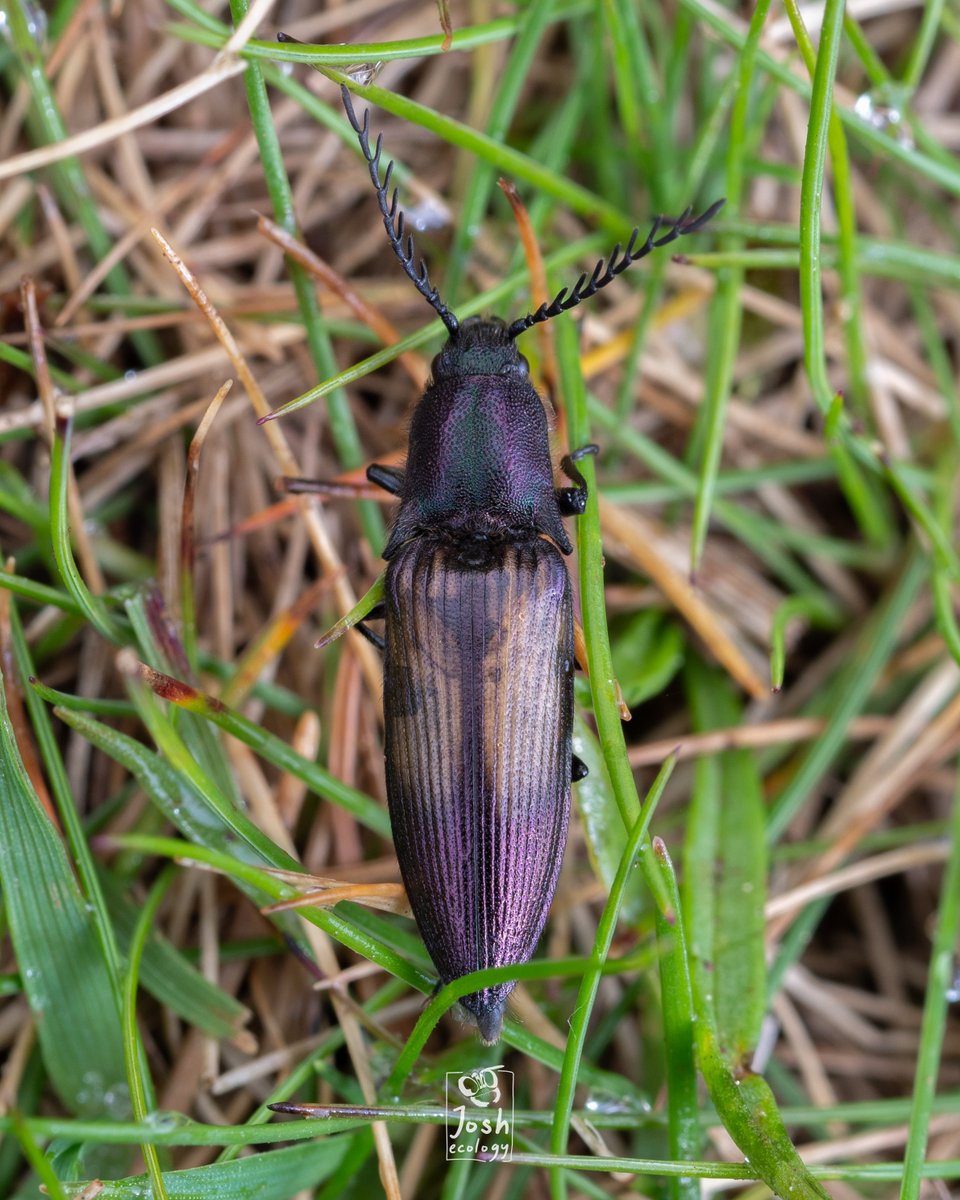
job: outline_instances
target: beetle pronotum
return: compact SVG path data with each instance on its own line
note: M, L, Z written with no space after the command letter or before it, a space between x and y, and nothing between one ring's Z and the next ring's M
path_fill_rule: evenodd
M413 240L405 231L396 188L389 197L392 161L380 179L382 135L371 149L368 112L359 122L347 87L341 88L344 107L367 162L390 245L407 276L445 324L449 340L432 363L433 378L412 415L405 468L370 465L367 478L399 497L399 508L383 556L387 562L383 604L369 615L385 618L384 655L385 758L389 811L400 869L419 930L443 984L480 969L524 963L536 948L555 890L568 824L571 782L582 770L572 754L574 624L571 588L563 559L572 549L561 518L584 512L587 491L575 460L597 448L588 445L561 460L572 487L554 487L546 414L515 341L528 328L574 308L654 249L701 228L721 208L722 199L696 218L689 209L674 222L658 217L640 246L638 229L576 284L509 325L497 318L456 319L431 283L424 262L415 265ZM470 993L460 1001L487 1044L498 1040L511 981Z

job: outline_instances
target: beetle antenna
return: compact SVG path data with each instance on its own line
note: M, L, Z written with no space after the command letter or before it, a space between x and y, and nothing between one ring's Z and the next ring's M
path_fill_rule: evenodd
M403 211L399 209L398 189L394 188L388 201L388 196L394 165L392 160L387 163L382 183L380 179L380 162L382 150L382 134L377 135L375 146L371 149L369 131L369 110L365 110L362 125L356 116L350 92L345 85L341 85L342 100L349 122L357 135L360 146L369 168L370 177L376 190L379 207L390 244L403 269L419 292L436 311L450 334L455 334L459 327L458 319L441 300L438 290L430 281L426 265L422 259L415 266L414 261L415 252L412 234L405 235L405 219Z
M646 256L654 250L670 243L682 236L698 231L712 219L725 203L725 199L718 199L700 216L694 217L690 207L676 221L669 221L662 216L656 217L644 243L636 249L639 229L635 227L624 250L617 244L607 259L600 259L590 275L582 274L572 289L564 288L550 301L512 323L508 329L509 337L515 338L535 324L546 322L563 312L569 311L607 285L633 263ZM658 237L658 233L665 228L667 232Z

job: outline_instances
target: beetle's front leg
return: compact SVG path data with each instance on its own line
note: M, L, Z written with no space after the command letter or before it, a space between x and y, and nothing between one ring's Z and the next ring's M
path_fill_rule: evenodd
M599 447L592 443L581 447L567 455L561 461L561 468L567 477L576 486L556 489L556 498L559 509L564 516L575 516L582 515L586 508L587 492L586 482L576 465L577 461L589 454L598 454Z
M404 472L399 468L384 464L372 463L367 469L366 474L369 481L378 486L392 495L398 494L403 486L404 478Z
M282 477L276 482L279 488L291 494L313 494L331 497L362 497L370 491L364 483L353 481L312 479L297 477ZM385 464L372 463L367 467L366 476L369 482L393 495L397 495L403 487L404 473L401 468Z

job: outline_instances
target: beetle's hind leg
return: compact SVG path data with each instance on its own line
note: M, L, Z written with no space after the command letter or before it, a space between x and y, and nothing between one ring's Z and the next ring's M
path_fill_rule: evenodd
M385 615L385 605L381 603L370 610L362 620L358 622L355 627L359 633L382 653L386 653L385 638L368 627L367 621L384 619Z
M576 486L556 489L556 498L559 509L564 516L575 516L582 515L586 508L587 492L586 482L576 465L577 461L589 454L597 454L600 448L593 442L575 450L561 460L561 468L567 477Z

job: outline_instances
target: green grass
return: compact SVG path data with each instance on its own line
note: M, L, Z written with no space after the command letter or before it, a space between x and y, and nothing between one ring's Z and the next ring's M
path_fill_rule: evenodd
M13 1107L0 1117L0 1196L71 1196L98 1177L107 1196L261 1198L389 1194L466 1198L549 1189L552 1198L620 1194L619 1171L657 1200L694 1200L702 1179L753 1180L782 1196L825 1196L823 1180L842 1179L865 1196L918 1198L923 1180L960 1178L938 1137L939 1117L960 1112L960 1083L942 1046L954 1038L960 843L956 492L960 414L955 377L960 169L924 90L960 35L955 15L939 2L859 23L830 0L815 31L788 0L789 54L773 53L767 36L779 11L760 0L746 22L702 1L535 0L507 14L453 12L453 48L445 52L434 5L410 6L407 26L339 28L306 5L283 15L310 45L276 41L272 26L244 46L245 74L91 155L60 158L0 192L0 261L37 280L52 391L42 385L15 301L0 295L0 528L5 556L0 609L0 1002ZM255 909L297 894L290 872L337 877L392 853L380 765L379 695L346 638L315 653L311 641L344 614L333 597L341 575L361 595L377 576L389 515L375 500L325 502L314 520L329 544L328 585L306 617L294 602L320 571L295 517L215 543L207 539L267 508L279 468L238 386L213 425L200 464L195 545L180 547L175 528L192 423L171 420L182 406L213 395L232 367L206 354L214 339L146 238L111 269L65 330L54 323L74 288L136 222L160 226L227 319L306 474L333 475L402 449L413 393L394 360L441 345L442 332L390 258L354 137L328 81L345 79L385 139L408 210L432 187L451 205L451 229L418 233L418 249L455 312L518 315L536 305L498 176L521 187L554 294L655 214L728 199L711 228L654 257L552 329L553 395L570 446L601 443L581 464L591 498L576 528L578 592L590 677L578 683L577 752L587 763L555 909L536 960L435 987L435 973L411 921L350 902L257 918ZM18 153L102 121L112 79L127 110L197 74L227 42L232 28L192 0L171 0L161 29L58 0L45 35L26 0L1 0L0 85ZM443 1078L497 1062L516 1072L515 1165L443 1159ZM807 900L789 920L764 919L764 901L817 874L910 844L943 848L935 861L842 898ZM732 746L647 773L630 766L632 745L772 722L789 715L824 719L812 738L755 749ZM401 331L384 348L302 268L256 240L254 207L336 265ZM448 1015L458 997L505 978L520 978L526 998L489 1051ZM810 1168L793 1147L906 1125L882 1160L849 1154ZM205 1079L285 1043L295 1047L282 1065L222 1096ZM809 978L877 1042L851 1046L796 990ZM319 1121L280 1121L266 1105L291 1100L353 1107ZM368 964L369 977L314 998L309 984L336 965ZM848 100L865 90L902 111L893 124L865 122ZM790 1007L809 1040L769 1042L770 1014ZM717 665L717 645L738 649L755 684L746 692ZM166 435L137 416L167 389ZM533 334L522 345L538 378L551 362ZM233 681L252 656L260 678L242 698ZM854 728L863 716L887 718L883 733L863 741ZM370 60L386 64L376 79L348 74ZM738 1148L722 1162L712 1129ZM639 544L653 551L657 572L639 566ZM614 535L599 500L620 514Z

